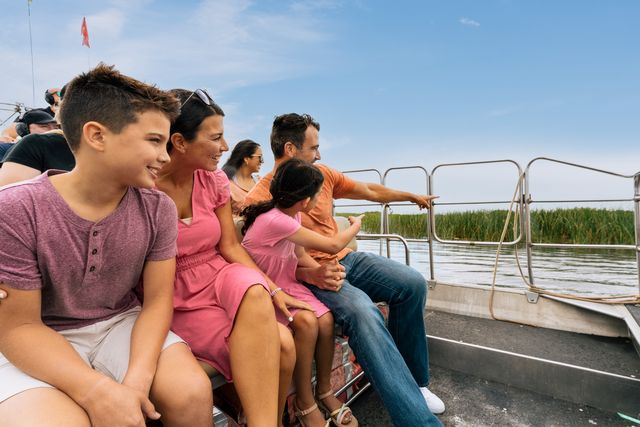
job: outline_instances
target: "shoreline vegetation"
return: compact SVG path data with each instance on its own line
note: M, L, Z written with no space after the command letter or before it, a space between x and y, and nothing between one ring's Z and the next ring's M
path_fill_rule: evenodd
M613 244L635 244L634 211L616 209L570 208L568 209L538 210L531 211L531 221L532 239L536 243ZM499 241L508 210L478 210L471 211L436 214L435 219L437 236L442 239L453 240L488 241ZM389 232L409 238L426 238L427 213L419 214L389 214ZM366 212L362 222L362 230L366 233L380 233L380 212ZM513 212L511 219L505 241L513 241ZM340 216L355 215L348 213L336 213Z

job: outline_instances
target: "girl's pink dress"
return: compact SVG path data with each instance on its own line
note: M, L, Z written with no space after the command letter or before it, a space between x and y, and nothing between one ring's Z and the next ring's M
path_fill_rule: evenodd
M229 381L232 381L227 340L232 330L236 313L246 291L252 286L258 284L269 290L262 274L257 271L240 264L229 264L218 251L217 246L221 236L220 224L214 210L229 201L229 180L221 169L213 172L199 170L194 173L194 180L192 196L192 207L193 217L190 225L178 220L178 234L177 243L178 249L174 298L174 314L171 329L186 341L197 358L211 365Z
M260 268L280 287L287 293L296 299L310 303L318 318L330 311L327 307L317 299L307 287L297 281L295 274L298 261L295 251L295 244L286 239L301 228L301 217L299 212L294 218L275 208L257 217L255 221L245 234L242 244ZM276 315L279 322L286 325L290 322L277 310ZM300 310L290 309L293 316Z

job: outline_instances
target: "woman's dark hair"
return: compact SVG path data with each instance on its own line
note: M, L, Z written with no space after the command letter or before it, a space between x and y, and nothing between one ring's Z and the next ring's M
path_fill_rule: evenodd
M194 140L201 124L207 117L216 115L225 116L224 112L205 91L198 90L198 93L189 90L181 89L173 89L168 92L178 98L181 104L180 109L180 113L177 118L173 121L170 130L170 134L179 133L188 141ZM200 97L200 93L204 94L208 99L208 104L203 101ZM170 153L173 147L170 140L167 146L167 151Z
M276 207L285 209L291 207L296 203L308 197L313 197L321 188L324 178L320 170L311 164L298 159L291 159L282 164L277 170L270 185L270 192L273 198L269 201L262 202L248 206L242 212L245 222L241 230L243 236L258 216Z
M242 165L245 158L253 155L260 146L259 144L249 139L240 141L236 144L231 153L230 156L223 166L222 169L230 180L234 177L237 171Z

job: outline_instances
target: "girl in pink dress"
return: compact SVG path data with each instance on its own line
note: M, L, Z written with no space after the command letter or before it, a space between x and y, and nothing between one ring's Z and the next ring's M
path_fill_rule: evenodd
M168 150L172 161L159 172L157 187L172 198L178 209L178 245L172 329L187 341L195 355L201 362L214 368L229 381L233 381L249 425L274 427L281 424L281 417L295 359L295 350L290 332L276 322L274 305L287 317L291 316L286 306L311 309L306 303L299 302L282 292L276 292L276 286L256 265L237 240L229 200L229 183L225 173L217 168L221 156L228 148L223 136L223 112L204 91L172 90L173 94L181 100L181 113L171 127Z
M313 356L315 352L318 398L326 407L334 423L338 426L358 426L357 421L349 409L336 399L331 388L330 377L334 348L334 319L328 308L317 299L310 290L297 281L295 273L298 262L305 263L297 256L303 256L302 248L314 249L329 253L336 253L343 249L360 229L360 218L349 217L352 226L330 238L305 228L301 224L301 212L307 212L315 206L316 197L322 186L323 175L314 165L293 158L279 167L270 186L272 200L247 207L244 211L245 221L243 228L244 238L242 244L263 271L276 281L281 288L292 296L311 305L315 313L302 310L292 310L293 321L277 314L278 321L291 326L293 330L297 357L294 373L294 383L296 387L296 415L303 426L324 426L327 422L319 411L311 388Z

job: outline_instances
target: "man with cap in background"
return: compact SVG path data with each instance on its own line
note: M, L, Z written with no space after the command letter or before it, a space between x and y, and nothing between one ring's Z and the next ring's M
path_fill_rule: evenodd
M54 117L43 110L35 109L26 112L16 124L16 132L22 137L31 134L39 134L47 132L51 130L58 129L59 127Z
M75 166L75 159L55 119L48 114L41 110L31 110L22 117L21 122L16 123L19 131L26 131L25 136L16 143L11 148L4 156L0 170L0 187L8 184L33 178L50 169L55 169L69 171Z

